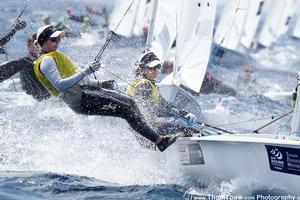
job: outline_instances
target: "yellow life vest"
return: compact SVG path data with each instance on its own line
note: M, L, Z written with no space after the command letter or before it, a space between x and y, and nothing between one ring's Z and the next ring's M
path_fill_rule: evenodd
M127 92L126 90L127 95L131 96L133 97L136 92L136 88L137 88L141 85L146 84L146 83L151 85L152 89L152 98L156 104L159 100L159 95L160 97L159 91L157 86L153 84L150 80L143 78L139 78L135 80L127 87Z
M45 54L41 56L35 61L34 68L34 72L37 77L40 81L48 90L53 96L58 96L61 92L55 88L44 75L40 70L40 66L41 62L45 56L49 56L53 58L55 60L57 68L62 78L66 78L71 76L75 74L76 73L78 68L77 67L69 57L61 52L56 51L52 51L52 52Z

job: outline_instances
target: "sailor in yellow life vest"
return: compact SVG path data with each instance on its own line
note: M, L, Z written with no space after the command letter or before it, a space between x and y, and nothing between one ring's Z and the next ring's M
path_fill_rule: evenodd
M60 43L60 39L64 36L64 31L58 31L52 26L47 25L38 29L36 42L40 45L44 55L38 58L34 67L35 74L41 82L49 91L54 96L59 96L71 109L77 113L88 115L98 115L118 117L125 119L134 130L141 134L141 135L155 143L160 151L164 151L170 145L175 142L176 137L172 136L162 136L158 134L147 124L133 99L127 96L119 94L114 91L101 88L90 90L89 87L82 87L83 79L85 79L93 72L98 70L102 65L98 62L92 62L87 68L82 71L80 71L70 58L61 52L57 51ZM96 83L90 87L93 87L98 84ZM92 85L92 80L88 82Z
M136 78L127 88L127 94L133 97L137 101L138 105L143 111L143 113L147 113L145 117L150 124L161 134L172 134L178 132L184 132L197 131L194 126L197 119L192 113L187 112L182 109L178 108L167 101L160 95L158 88L155 82L157 78L159 71L161 67L161 63L158 57L152 52L147 52L142 55L140 59L137 63Z

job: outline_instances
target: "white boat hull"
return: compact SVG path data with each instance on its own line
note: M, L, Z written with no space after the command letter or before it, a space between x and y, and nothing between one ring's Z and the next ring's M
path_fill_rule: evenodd
M235 135L216 135L197 137L185 137L179 138L175 144L168 150L168 162L177 174L181 173L186 177L191 177L207 185L214 181L230 180L236 178L240 178L248 180L252 183L256 183L264 187L271 188L278 188L293 194L300 194L300 141L292 141L285 139L276 139L269 135L257 135L254 137L250 135L237 134Z

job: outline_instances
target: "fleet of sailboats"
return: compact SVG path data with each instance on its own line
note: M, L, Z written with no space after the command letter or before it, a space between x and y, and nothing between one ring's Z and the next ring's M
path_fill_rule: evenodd
M160 83L160 88L165 98L174 101L180 92L188 93L188 91L199 93L211 54L211 46L213 41L225 51L238 51L241 46L247 49L252 48L255 41L265 47L269 47L282 35L287 32L296 1L292 0L277 0L266 6L264 0L233 0L227 3L227 1L214 34L214 27L216 11L216 0L178 0L174 1L166 0L152 2L152 14L146 49L155 52L162 61L166 59L170 51L172 43L176 40L175 55L175 61L173 72L165 77ZM297 100L294 112L291 132L279 135L270 133L270 134L231 134L203 125L200 133L179 137L176 143L167 150L169 164L174 172L198 179L208 184L212 181L219 181L242 177L252 181L268 188L273 187L283 189L294 194L299 193L300 172L300 100ZM295 38L299 37L299 15L292 34ZM262 28L258 30L264 8L266 13ZM298 90L298 96L300 96L300 90ZM190 94L187 98L193 98Z

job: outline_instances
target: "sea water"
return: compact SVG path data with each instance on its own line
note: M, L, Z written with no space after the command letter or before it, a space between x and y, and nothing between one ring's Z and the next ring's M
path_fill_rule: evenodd
M124 120L109 117L77 115L59 100L54 98L41 102L37 102L23 92L19 83L19 76L0 83L0 199L137 199L197 199L203 195L211 199L237 199L242 196L246 199L270 199L276 196L288 197L288 192L274 188L262 188L246 179L238 178L221 182L213 182L207 186L203 186L200 180L192 180L185 177L171 176L164 153L152 151L141 147L130 130L128 125ZM201 106L207 123L243 133L247 133L269 122L274 118L291 110L288 100L284 97L277 102L263 95L267 91L292 91L296 84L296 73L299 68L299 42L291 40L287 37L283 43L266 50L256 52L251 55L256 61L255 74L258 84L256 89L256 95L235 97L217 94L201 95L197 100ZM73 7L77 14L85 14L84 7L87 5L100 7L105 1L99 3L93 1L31 0L24 1L20 0L5 1L1 0L0 5L1 36L8 31L21 10L27 2L27 7L22 17L27 23L27 27L19 32L6 46L9 60L17 58L26 54L26 38L32 34L42 23L43 15L49 15L52 21L58 21L61 16L66 16L65 8ZM132 79L134 70L132 66L144 48L140 40L127 41L122 39L111 43L105 52L102 61L105 70L101 70L96 74L99 80L115 79L119 84L125 84ZM62 40L60 49L70 55L80 67L84 67L94 58L104 41L103 30L98 30L88 33L82 38L67 38ZM217 66L212 66L211 70L217 78L234 88L238 75L242 73L243 65L235 68L221 68ZM291 120L287 117L261 130L261 133L272 133L277 134L288 129ZM75 29L81 29L80 25L68 22ZM0 55L1 62L5 60L5 56ZM96 21L101 19L93 17Z

